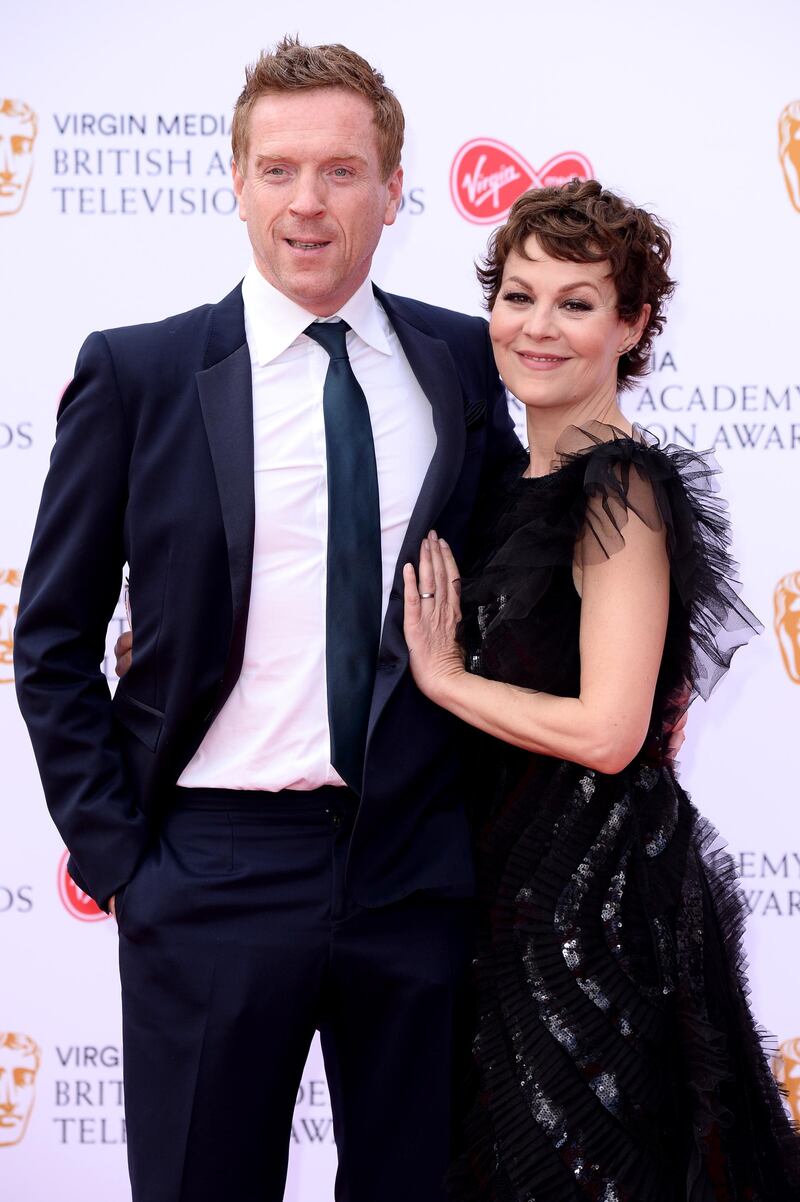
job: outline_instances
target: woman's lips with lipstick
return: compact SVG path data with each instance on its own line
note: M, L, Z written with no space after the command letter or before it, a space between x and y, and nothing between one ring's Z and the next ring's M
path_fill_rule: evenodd
M526 351L516 351L516 355L521 360L524 365L532 370L544 371L553 370L568 360L568 356L560 356L551 354Z

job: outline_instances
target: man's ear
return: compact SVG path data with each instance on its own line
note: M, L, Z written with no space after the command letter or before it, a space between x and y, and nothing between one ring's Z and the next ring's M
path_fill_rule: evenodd
M387 182L388 195L386 208L384 216L384 224L388 226L394 224L401 205L404 173L402 166L398 166L391 174Z
M243 193L245 182L244 174L240 172L236 161L232 159L231 168L233 190L238 202L239 217L242 221L246 221L247 217Z

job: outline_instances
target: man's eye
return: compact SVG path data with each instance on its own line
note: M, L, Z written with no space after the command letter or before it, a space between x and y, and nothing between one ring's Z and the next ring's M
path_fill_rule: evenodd
M350 169L342 167L338 167L333 170L334 177L339 178L346 178L352 174Z

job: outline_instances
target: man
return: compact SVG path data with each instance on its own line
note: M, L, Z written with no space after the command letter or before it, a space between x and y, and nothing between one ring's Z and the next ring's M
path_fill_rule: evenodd
M307 48L288 38L250 70L233 121L234 185L254 253L245 281L222 301L154 325L94 333L85 344L60 410L56 443L23 585L16 639L17 684L51 810L71 854L73 879L119 919L129 1154L134 1202L276 1201L282 1197L293 1102L313 1031L320 1029L339 1155L336 1197L351 1202L439 1202L450 1152L452 1055L469 949L472 876L458 725L414 690L402 630L402 569L434 523L460 556L479 487L519 453L483 321L385 294L368 281L372 254L401 202L403 111L378 72L343 46ZM98 668L124 562L128 562L135 656L112 701ZM233 1074L238 1105L225 1107Z

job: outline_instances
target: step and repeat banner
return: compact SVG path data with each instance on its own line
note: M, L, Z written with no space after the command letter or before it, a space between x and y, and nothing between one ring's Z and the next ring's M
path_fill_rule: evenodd
M289 30L309 42L345 41L381 68L403 103L408 121L403 209L376 255L374 277L382 287L462 310L481 311L473 263L521 190L592 175L659 213L672 227L679 289L648 380L624 401L629 416L669 443L716 452L732 514L745 598L765 624L764 634L742 651L711 703L693 706L680 772L699 807L720 828L738 865L750 917L747 938L754 1008L784 1054L773 1061L800 1118L800 825L798 821L800 681L800 71L800 11L794 0L662 5L574 0L568 10L534 0L497 7L470 0L435 7L417 0L363 14L355 0L336 6L308 0L301 11L242 0L234 10L213 0L111 7L91 0L68 6L34 0L5 17L0 57L0 1009L0 1195L11 1202L127 1200L116 928L66 877L64 849L48 817L13 685L13 630L20 585L53 435L57 404L85 335L94 329L158 318L222 296L243 276L250 251L230 186L229 120L246 63ZM331 1202L335 1164L330 1101L319 1051L313 1048L298 1094L286 1197L292 1202ZM112 618L104 670L113 691L112 644L126 622L121 606ZM239 1106L234 1071L223 1106ZM522 432L525 415L508 399Z

